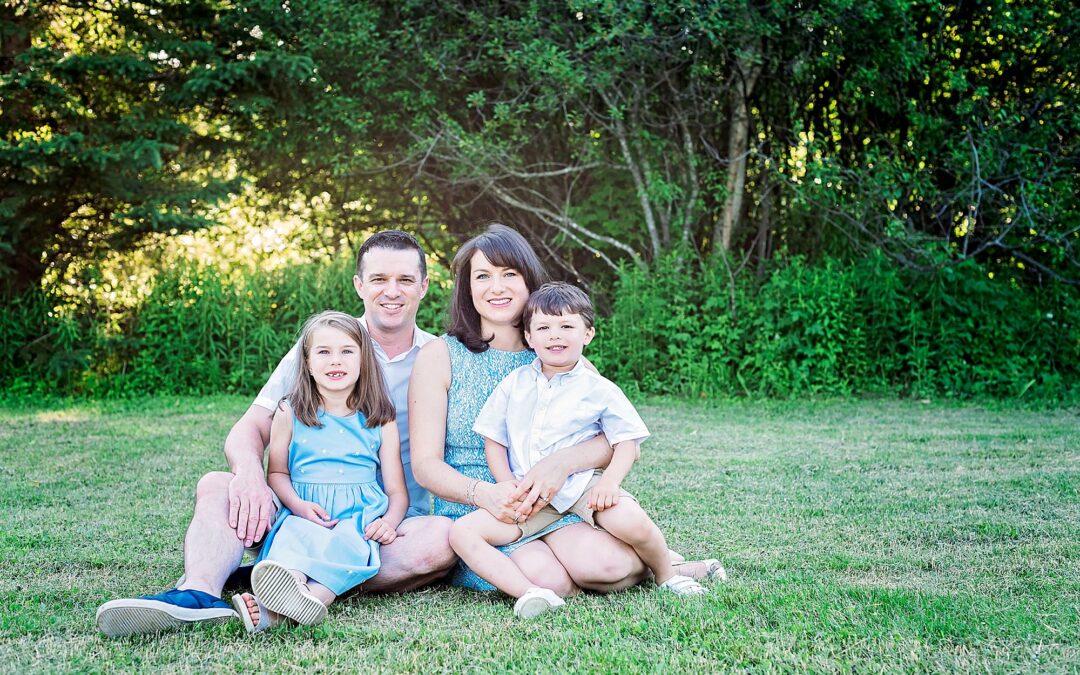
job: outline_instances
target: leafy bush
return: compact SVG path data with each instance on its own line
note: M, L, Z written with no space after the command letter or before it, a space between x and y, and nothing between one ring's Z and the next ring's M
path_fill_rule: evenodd
M1080 327L1073 321L1080 298L1076 290L1059 285L1028 289L1009 279L997 279L972 260L927 276L899 267L880 254L872 254L851 264L830 257L812 265L799 256L774 270L758 289L744 282L731 286L723 263L704 264L674 255L648 268L623 268L616 285L612 315L600 321L600 334L588 353L600 369L626 388L642 392L701 396L742 394L769 396L876 394L1015 397L1026 396L1050 400L1074 397L1080 381Z
M920 275L897 266L884 255L872 254L852 264L828 257L815 263L794 256L758 286L745 274L733 285L724 260L704 263L685 253L665 256L650 267L623 267L613 289L611 315L598 318L598 335L587 353L600 370L631 392L703 397L718 396L882 395L1074 399L1080 379L1079 293L1067 286L1024 287L1010 279L997 279L973 261L945 268L935 275ZM226 271L184 260L157 275L151 290L132 307L69 306L38 290L4 301L0 325L0 385L12 394L86 394L112 396L163 393L255 392L294 340L300 324L311 313L330 308L359 313L363 308L351 285L352 260L344 258L265 271ZM429 291L417 319L425 330L441 333L449 295L446 274L434 267Z

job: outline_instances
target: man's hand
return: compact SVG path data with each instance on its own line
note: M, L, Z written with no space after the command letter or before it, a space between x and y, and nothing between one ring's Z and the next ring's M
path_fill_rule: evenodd
M235 530L237 538L247 547L251 546L254 542L261 541L276 513L276 507L273 501L273 494L261 473L255 474L236 474L229 483L229 526Z
M475 500L478 507L486 510L499 521L510 524L523 520L516 512L518 501L511 497L517 487L514 481L505 481L493 484L481 481L477 486Z
M535 464L519 483L517 489L511 496L511 501L520 502L517 512L523 521L547 505L565 483L569 474L553 455L549 455L539 462Z
M337 519L331 519L329 513L322 507L315 503L305 501L298 505L297 510L293 512L295 515L327 528L331 528L340 521Z
M590 491L587 503L588 507L596 511L602 511L614 506L618 503L621 490L619 484L613 481L606 481L602 478Z
M377 518L369 524L364 533L367 539L376 541L384 545L392 543L397 538L397 531L381 518Z

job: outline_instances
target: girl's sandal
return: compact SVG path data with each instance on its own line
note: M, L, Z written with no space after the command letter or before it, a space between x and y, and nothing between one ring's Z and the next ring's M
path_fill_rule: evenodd
M658 587L679 596L702 595L706 593L705 588L692 578L680 575L674 575L664 582L658 585Z
M324 621L328 608L319 600L308 592L307 585L300 582L289 569L274 561L264 560L256 565L252 572L252 587L255 595L266 608L278 614L289 618L303 625L313 625Z
M255 633L262 632L281 624L284 620L283 616L277 615L271 617L269 612L258 600L254 595L250 596L254 599L259 611L259 621L256 625L252 620L250 614L250 610L243 596L249 594L234 594L231 599L234 607L244 624L246 630L250 633Z

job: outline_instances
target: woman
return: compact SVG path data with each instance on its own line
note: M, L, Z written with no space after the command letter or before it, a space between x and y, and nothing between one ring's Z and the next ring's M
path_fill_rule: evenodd
M542 506L537 497L550 498L575 471L606 466L612 454L603 436L557 452L542 461L516 487L511 483L494 483L486 463L482 438L471 428L490 392L510 371L535 359L525 342L520 320L528 295L547 279L541 264L528 242L512 229L496 224L462 246L452 263L455 281L448 334L424 347L418 355L410 384L410 432L414 475L435 497L435 514L457 518L479 506L505 522L514 522ZM645 577L648 570L630 547L603 531L595 529L570 515L538 534L538 538L519 545L508 553L530 580L566 598L581 588L602 592L633 586ZM488 590L492 587L461 566L453 579L456 585ZM709 573L708 565L687 563L681 573L700 577Z

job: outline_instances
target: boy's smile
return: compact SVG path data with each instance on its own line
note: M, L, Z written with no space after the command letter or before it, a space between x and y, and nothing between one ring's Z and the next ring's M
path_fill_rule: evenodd
M581 315L574 313L551 315L537 312L532 315L526 335L527 342L533 348L541 362L543 373L549 377L560 372L567 372L573 369L581 357L584 347L591 342L595 334L594 328L586 325Z

